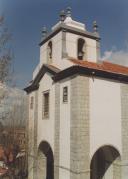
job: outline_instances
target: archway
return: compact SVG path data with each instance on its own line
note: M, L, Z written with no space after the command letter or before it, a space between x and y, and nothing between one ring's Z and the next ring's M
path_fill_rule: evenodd
M96 151L92 158L90 167L91 171L90 179L111 179L115 178L117 179L121 179L120 172L121 169L119 164L120 160L120 155L119 153L114 147L110 146L107 145L100 148Z
M38 179L54 179L54 159L52 150L49 144L45 141L44 141L40 143L38 151L38 164L37 169Z

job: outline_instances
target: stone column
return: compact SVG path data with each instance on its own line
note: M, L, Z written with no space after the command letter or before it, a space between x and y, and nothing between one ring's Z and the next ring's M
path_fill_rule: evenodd
M98 63L100 59L100 40L96 40L96 59Z
M55 133L54 140L55 138L54 144L55 148L54 146L54 179L59 179L59 143L60 137L59 139L60 133L60 87L59 83L56 83L55 86Z
M121 107L122 119L122 154L121 158L122 162L121 163L122 175L121 179L127 179L128 177L128 84L122 84L121 87L121 105L122 109Z
M68 56L66 48L66 30L63 30L62 33L62 59L67 57Z
M88 77L80 76L75 76L71 81L71 131L70 138L71 142L70 147L71 152L70 155L70 171L71 173L70 178L73 179L90 179L90 162L89 155L90 147L89 124L89 79Z
M28 128L28 151L27 149L28 155L28 179L35 179L37 175L36 174L36 168L37 164L36 166L37 158L37 126L38 114L37 110L38 106L38 91L32 92L32 95L30 95L30 97L32 96L34 97L33 108L34 109L30 109L30 108L29 106L29 113ZM29 105L30 106L30 102L29 104ZM28 100L30 101L30 99Z
M34 115L34 179L37 177L37 159L38 155L37 157L38 153L37 138L37 134L38 120L38 91L35 91L35 103L34 110L35 108Z
M122 179L121 176L121 157L119 157L113 162L112 167L113 165L113 179Z
M37 157L38 161L36 162L37 164L37 172L34 179L37 179L35 178L40 179L46 179L46 170L47 166L46 165L47 161L46 157L43 152L44 151L38 150L38 159Z

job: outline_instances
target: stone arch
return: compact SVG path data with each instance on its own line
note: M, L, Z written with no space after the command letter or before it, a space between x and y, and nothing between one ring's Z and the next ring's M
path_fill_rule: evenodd
M53 153L51 147L47 141L42 141L39 146L38 151L38 160L37 171L38 179L54 179L54 158Z
M105 145L101 147L94 153L94 154L91 161L90 168L90 179L111 179L115 178L117 179L121 179L121 171L120 162L121 160L119 151L114 147L110 145Z
M82 38L78 38L77 41L77 58L80 60L86 59L86 43L84 39Z

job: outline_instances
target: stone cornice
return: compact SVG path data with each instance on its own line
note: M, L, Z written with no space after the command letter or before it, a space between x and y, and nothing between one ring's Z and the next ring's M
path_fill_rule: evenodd
M86 37L97 40L100 40L99 34L97 33L90 32L75 28L76 27L71 27L63 23L61 23L58 27L46 36L39 44L39 46L41 46L50 39L58 33L58 32L63 31L71 33L78 35L80 35L84 37Z

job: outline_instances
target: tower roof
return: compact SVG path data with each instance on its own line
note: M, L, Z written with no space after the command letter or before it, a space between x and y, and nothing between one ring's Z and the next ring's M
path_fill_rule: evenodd
M51 32L46 34L46 32L44 38L42 40L39 45L41 46L42 45L47 41L57 34L58 32L63 31L69 32L72 33L83 36L98 40L100 39L98 32L96 34L96 31L92 32L88 32L86 29L86 28L85 24L74 20L73 19L71 16L71 9L69 8L67 8L67 13L65 13L64 9L62 12L61 10L60 17L60 21L51 28ZM95 25L95 28L99 26Z

